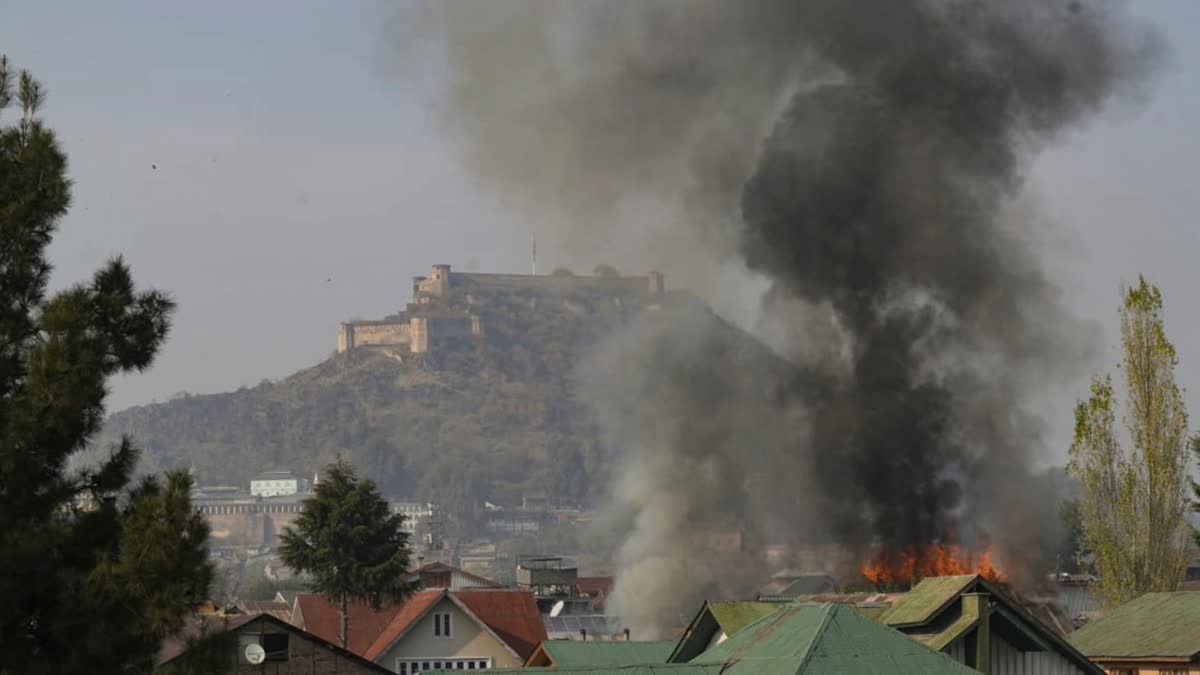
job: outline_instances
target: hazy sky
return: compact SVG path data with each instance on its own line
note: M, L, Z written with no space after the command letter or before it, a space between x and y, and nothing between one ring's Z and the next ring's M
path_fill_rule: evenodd
M527 229L464 178L438 129L429 93L437 82L413 82L389 61L381 24L393 11L385 2L292 0L176 2L5 0L0 5L0 49L16 66L31 68L50 90L44 115L59 132L71 159L76 201L52 248L56 286L83 280L110 255L124 253L140 283L170 291L180 304L171 338L152 371L115 384L112 409L166 398L179 391L218 392L281 377L318 362L333 350L338 321L381 316L402 307L409 297L410 279L436 261L494 271L524 271L528 265ZM1118 108L1040 161L1031 178L1042 208L1059 226L1047 231L1046 263L1077 314L1100 321L1107 345L1115 346L1118 288L1144 271L1166 294L1169 332L1181 352L1180 379L1193 392L1191 411L1200 414L1200 316L1193 294L1200 279L1200 194L1196 168L1200 158L1200 3L1193 0L1135 0L1134 6L1164 29L1172 45L1171 63L1153 89L1149 105Z

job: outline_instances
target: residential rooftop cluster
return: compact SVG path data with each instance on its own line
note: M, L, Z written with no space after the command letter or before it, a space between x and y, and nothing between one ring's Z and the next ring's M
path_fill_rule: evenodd
M980 575L929 577L903 592L834 592L828 577L783 571L767 581L752 600L706 602L666 640L642 640L603 609L613 579L580 577L558 557L522 558L520 584L509 586L442 562L426 564L408 573L417 590L402 604L375 608L359 602L349 605L346 649L338 648L340 624L338 606L311 593L277 594L275 601L199 607L182 636L168 642L158 660L165 671L185 666L200 653L216 654L232 672L254 672L252 660L270 664L272 673L398 673L406 675L444 670L650 675L659 673L924 674L988 672L998 675L1191 673L1200 668L1200 632L1176 629L1200 624L1200 592L1152 593L1090 621L1063 621L1071 593L1064 592L1052 610ZM1065 576L1047 580L1060 589L1087 589L1087 579Z

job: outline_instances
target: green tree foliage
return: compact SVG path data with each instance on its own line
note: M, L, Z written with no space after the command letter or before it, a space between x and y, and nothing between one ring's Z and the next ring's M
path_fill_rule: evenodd
M1111 608L1147 592L1176 590L1183 580L1187 559L1188 530L1184 518L1187 502L1188 468L1186 447L1188 423L1182 394L1175 382L1176 351L1165 335L1162 296L1156 287L1139 278L1138 286L1125 290L1120 315L1126 402L1122 419L1131 443L1126 451L1116 429L1117 403L1111 376L1094 378L1089 399L1078 404L1069 471L1080 479L1083 490L1081 509L1086 549L1094 556L1102 602Z
M166 336L173 304L159 292L135 292L128 267L118 258L107 263L90 281L52 295L46 292L50 268L45 251L71 199L65 157L52 132L35 116L44 94L40 85L25 71L14 81L6 59L0 56L0 115L17 101L20 119L0 129L0 600L0 674L148 671L162 639L179 630L188 611L205 598L212 573L205 547L207 525L190 503L191 479L184 473L169 474L164 482L150 477L130 487L138 452L128 437L121 438L94 464L71 467L96 434L103 419L107 383L111 376L147 368Z
M349 602L364 602L376 607L405 601L414 588L404 580L410 557L408 534L402 530L403 515L390 513L389 504L378 492L373 481L358 478L352 466L339 459L324 469L313 496L306 499L293 527L286 528L281 538L280 558L294 573L307 575L310 588L338 606L341 615L340 642L344 648L348 642L347 610Z
M1082 572L1085 568L1084 559L1085 542L1081 508L1079 500L1072 500L1059 503L1059 516L1058 549L1056 553L1058 571L1073 574Z

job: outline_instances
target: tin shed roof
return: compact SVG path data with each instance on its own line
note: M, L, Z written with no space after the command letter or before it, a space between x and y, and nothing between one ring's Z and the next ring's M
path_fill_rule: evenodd
M613 640L604 641L550 640L542 643L538 649L548 656L554 667L559 669L585 667L619 667L660 664L665 663L675 645L674 641L657 641L641 642ZM533 665L530 661L537 657L536 653L527 660L527 665Z
M890 608L879 616L879 620L889 625L899 627L924 624L957 599L968 587L980 578L975 575L958 575L954 576L928 577L923 579L907 593L898 596Z
M760 620L689 662L700 665L725 664L724 672L731 674L829 675L844 673L871 675L918 673L930 675L965 675L975 671L842 604L829 603L821 605L792 605Z
M1069 642L1082 653L1094 660L1104 657L1125 658L1153 657L1191 659L1200 654L1200 632L1194 629L1200 625L1200 592L1182 591L1178 592L1149 593L1119 607L1068 636Z

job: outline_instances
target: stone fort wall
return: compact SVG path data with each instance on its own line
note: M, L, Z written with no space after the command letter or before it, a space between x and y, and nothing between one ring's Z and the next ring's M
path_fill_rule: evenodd
M557 275L538 276L532 275L474 273L455 273L448 264L433 265L430 276L413 278L412 289L414 304L428 304L430 298L445 297L452 288L504 289L529 292L568 293L590 291L615 295L653 295L664 293L664 277L654 271L644 276L620 277ZM483 328L479 317L406 317L402 315L391 321L371 321L342 323L338 330L337 351L342 353L362 347L381 346L399 347L413 353L425 353L440 341L483 336Z

